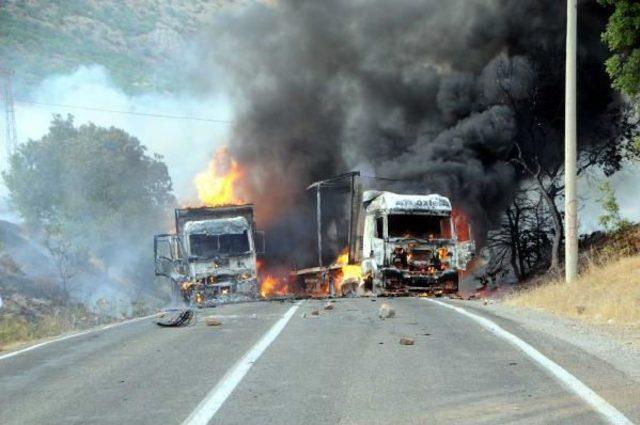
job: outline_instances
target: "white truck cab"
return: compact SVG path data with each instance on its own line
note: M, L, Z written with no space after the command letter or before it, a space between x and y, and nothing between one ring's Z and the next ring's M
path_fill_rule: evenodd
M362 231L362 272L369 289L377 293L405 293L409 292L452 293L458 291L458 272L464 269L472 257L475 247L473 241L458 241L454 222L452 218L452 206L448 198L437 194L421 195L408 195L372 190L363 192L364 227Z

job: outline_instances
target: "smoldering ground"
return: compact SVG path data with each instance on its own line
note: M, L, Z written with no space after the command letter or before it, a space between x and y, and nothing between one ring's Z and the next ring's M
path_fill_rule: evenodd
M244 189L258 206L259 221L268 225L272 255L290 255L296 240L313 241L312 209L303 194L308 183L363 165L377 174L404 180L393 188L421 193L436 191L449 196L470 214L480 240L509 201L523 174L508 161L514 153L514 142L536 144L540 139L526 139L532 127L543 136L551 160L560 145L562 129L565 4L552 0L358 0L285 0L270 4L254 3L220 14L212 24L200 70L220 69L235 103L236 117L231 149L240 162L252 171ZM615 98L602 65L606 52L598 39L607 15L594 1L583 1L580 6L581 140L588 144L590 126ZM208 72L193 81L207 85Z

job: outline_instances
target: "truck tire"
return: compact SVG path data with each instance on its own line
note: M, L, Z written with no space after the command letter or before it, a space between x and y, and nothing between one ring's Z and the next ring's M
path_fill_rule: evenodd
M341 294L343 297L347 297L351 298L357 296L357 291L359 284L358 280L352 278L342 283L341 290Z
M452 278L445 281L443 294L447 295L452 294L457 294L459 289L458 282L458 278L457 276L454 278Z

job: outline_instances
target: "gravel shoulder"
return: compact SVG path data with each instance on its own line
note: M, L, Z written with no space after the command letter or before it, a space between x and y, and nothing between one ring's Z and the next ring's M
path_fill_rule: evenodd
M541 332L571 344L609 364L635 382L640 383L640 328L636 327L604 326L596 326L537 310L511 306L499 301L491 300L475 300L471 301L450 301L464 307L476 309L515 322L522 327L529 330Z

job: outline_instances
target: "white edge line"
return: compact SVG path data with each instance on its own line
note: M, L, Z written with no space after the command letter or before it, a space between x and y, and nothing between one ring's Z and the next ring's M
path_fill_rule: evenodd
M206 425L210 421L258 359L283 330L302 302L298 302L287 311L262 337L257 343L252 346L232 368L228 370L222 378L197 406L182 425Z
M520 349L529 357L562 383L568 389L592 407L597 412L610 423L615 424L634 424L628 418L573 375L530 345L513 334L507 331L492 321L488 319L470 312L462 308L443 302L431 299L425 300L453 310L472 319L495 335L505 340Z
M102 331L123 325L132 323L150 318L155 316L155 314L131 319L106 325L98 328L90 329L70 334L60 337L44 341L19 350L13 351L3 355L0 355L0 360L7 359L42 347L54 343L74 338L88 334Z

